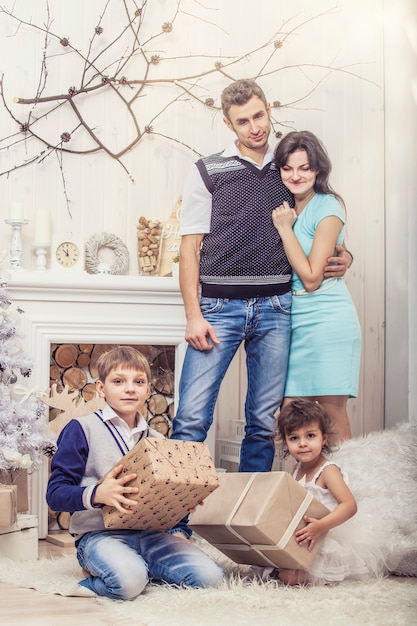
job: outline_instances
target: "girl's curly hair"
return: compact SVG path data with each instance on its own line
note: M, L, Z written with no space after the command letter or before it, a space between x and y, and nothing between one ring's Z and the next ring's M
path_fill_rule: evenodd
M330 417L323 407L316 401L301 398L294 400L288 404L281 410L278 418L277 435L283 450L283 458L288 457L289 453L286 443L286 437L299 428L304 427L312 423L317 423L320 430L323 435L327 435L327 439L323 446L323 452L330 453L335 449L331 442L335 434L332 428L332 421Z

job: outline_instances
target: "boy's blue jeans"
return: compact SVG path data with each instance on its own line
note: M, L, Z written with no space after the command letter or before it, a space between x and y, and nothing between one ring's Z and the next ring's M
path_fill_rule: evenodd
M222 579L223 571L212 559L189 541L165 532L129 530L109 531L89 532L82 536L77 546L77 557L81 567L88 571L91 575L79 584L99 595L114 599L133 600L143 591L150 578L180 587L209 587L217 585Z
M203 316L214 328L220 343L207 351L198 351L188 345L182 370L179 391L179 407L173 422L172 439L204 441L213 420L213 412L221 383L233 357L243 341L245 346L247 370L247 392L245 406L246 429L241 449L239 472L271 471L274 455L273 435L275 428L274 413L281 404L285 387L291 331L291 291L284 295L244 300L201 297L200 305Z

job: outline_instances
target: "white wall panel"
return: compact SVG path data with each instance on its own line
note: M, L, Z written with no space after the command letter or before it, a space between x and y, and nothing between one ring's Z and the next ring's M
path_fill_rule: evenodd
M417 226L417 179L416 174L417 146L417 4L412 0L403 0L399 3L392 0L385 0L385 57L386 79L385 91L386 165L386 256L387 262L386 285L386 351L385 386L386 402L385 419L386 427L390 427L399 422L417 419L417 313L416 278L417 256L416 242Z
M266 75L258 79L271 100L280 100L283 106L273 111L277 129L307 128L319 134L328 148L334 167L333 185L346 200L348 211L348 244L356 258L347 280L358 310L364 334L364 346L360 398L351 403L351 418L355 435L383 426L384 344L384 131L383 0L325 0L261 1L256 7L248 0L208 0L204 4L182 0L173 32L162 40L154 40L146 46L167 59L151 69L152 78L159 79L134 106L140 125L152 122L155 133L168 134L205 154L221 149L232 137L216 110L203 108L192 99L184 97L161 112L179 91L164 79L208 72L221 56L225 65L235 57L242 60L226 68L227 77L216 75L187 81L200 96L218 98L222 88L233 78L258 75L264 66ZM135 226L140 214L167 220L178 198L187 169L196 157L189 149L154 134L146 137L122 159L134 184L118 162L101 152L83 156L64 155L64 172L72 219L68 214L57 160L53 154L40 165L32 165L0 178L1 212L6 218L10 201L22 201L30 223L23 228L24 267L35 267L31 249L35 211L41 206L50 209L54 230L71 229L81 232L85 238L103 230L115 233L128 245L132 260L129 274L137 274ZM13 96L29 97L36 92L44 34L27 26L17 27L9 17L0 13L1 70L7 103L18 116L21 107L12 103ZM134 135L128 113L108 90L87 98L81 110L104 142L115 150L123 148ZM84 50L106 2L102 0L64 2L48 0L53 32L69 37L72 45ZM59 44L51 42L48 81L45 93L65 93L71 85L79 84L80 66ZM178 3L173 0L153 0L147 4L145 38L156 32L161 22L170 21ZM40 25L47 19L45 0L3 0L2 5ZM111 0L98 45L106 47L119 27L126 22L121 1ZM43 132L55 143L63 131L75 126L73 114L62 109L42 122ZM0 151L0 173L26 157L21 145ZM17 131L4 110L0 112L0 138ZM143 63L138 56L125 73L130 77L143 78ZM0 249L9 249L9 228L2 225L0 232ZM267 64L273 47L263 45L280 39L285 43ZM107 52L108 65L126 51L121 40L116 54ZM73 143L85 150L92 142L85 136ZM32 153L28 143L27 157Z

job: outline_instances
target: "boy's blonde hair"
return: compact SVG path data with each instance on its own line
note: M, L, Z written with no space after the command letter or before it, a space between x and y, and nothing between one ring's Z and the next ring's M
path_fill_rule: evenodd
M148 382L150 382L151 374L149 363L143 354L138 350L129 346L117 346L99 356L97 363L98 377L100 381L104 383L106 378L111 371L120 367L137 370L145 373L147 377Z

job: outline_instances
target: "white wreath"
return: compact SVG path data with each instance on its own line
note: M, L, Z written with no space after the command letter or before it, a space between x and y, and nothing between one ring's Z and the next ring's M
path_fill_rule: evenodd
M87 240L85 249L86 253L86 267L89 272L95 274L101 273L108 274L124 274L128 266L129 260L129 253L127 248L120 238L113 234L104 232L93 235ZM98 254L100 248L109 248L113 250L115 255L115 262L111 265L100 261Z

